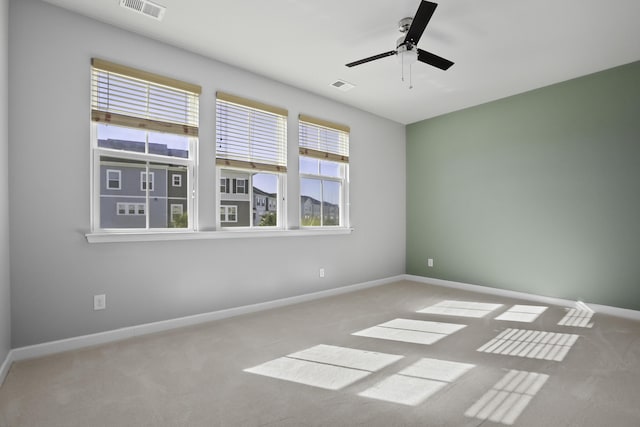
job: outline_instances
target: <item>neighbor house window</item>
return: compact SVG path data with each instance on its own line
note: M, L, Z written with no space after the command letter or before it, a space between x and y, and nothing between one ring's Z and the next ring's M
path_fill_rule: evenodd
M248 194L248 180L242 179L238 179L240 180L236 180L236 193L241 194Z
M126 203L122 202L118 202L116 205L117 215L145 215L145 204Z
M175 222L180 219L178 218L183 215L184 211L183 205L181 204L171 204L170 206L171 222Z
M300 191L300 225L304 227L349 227L348 204L349 127L302 115L299 118L299 155Z
M197 177L198 116L200 87L177 80L97 59L92 59L91 84L91 118L92 122L91 143L93 161L92 190L92 230L129 229L149 230L176 227L173 205L180 204L184 209L183 217L178 226L182 228L195 228L186 215L194 210L195 184L186 177ZM185 176L186 185L182 185L182 176ZM119 193L109 192L119 188Z
M237 222L237 214L238 210L236 205L225 205L220 207L220 223L230 222L234 223Z
M282 196L286 178L286 132L287 110L231 95L218 92L216 102L216 161L219 184L218 205L220 210L219 227L282 227L284 223L281 214L284 210ZM256 194L273 200L270 210L256 203Z
M117 170L107 169L106 172L106 180L107 184L106 188L109 190L121 190L121 171Z
M140 172L141 191L144 191L148 189L150 192L154 190L154 176L155 176L154 172Z

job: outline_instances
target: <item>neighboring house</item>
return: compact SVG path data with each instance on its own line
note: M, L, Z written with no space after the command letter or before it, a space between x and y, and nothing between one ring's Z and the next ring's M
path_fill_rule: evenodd
M265 215L270 213L277 214L277 194L273 193L267 193L256 187L253 187L253 205L254 225L259 225L262 219Z
M170 222L175 222L178 217L188 212L187 201L188 192L187 189L187 169L184 167L169 167L167 170L167 198L168 206L167 214Z
M102 157L100 163L100 228L145 228L148 215L150 228L165 228L172 227L180 216L187 213L188 192L186 168L178 166L151 164L148 173L144 162L106 157ZM251 174L240 171L223 170L220 180L220 223L222 227L247 227L251 225L251 215L253 215L253 224L258 225L265 214L277 211L277 194L267 193L257 188L250 189ZM110 139L98 140L99 147L110 148L135 152L144 152L144 142ZM165 144L149 143L149 151L156 154L185 158L189 155L187 151L168 148ZM149 190L148 206L146 195L147 185Z
M246 227L250 226L250 214L251 216L249 181L250 183L250 174L238 171L222 170L220 180L220 223L222 227Z
M321 214L323 219L323 225L339 225L339 205L326 202L322 203L318 200L309 196L301 195L301 211L302 209L301 217L303 225L312 226L320 226L320 220Z
M148 215L150 228L168 228L181 215L187 212L187 180L186 169L180 166L150 165L148 172L144 162L132 161L106 157L102 157L100 163L100 228L145 228ZM144 152L144 143L140 142L107 139L98 141L101 147L120 149L137 152ZM183 150L168 149L165 144L149 144L152 153L186 158L187 152ZM150 192L147 205L147 188Z
M259 226L263 216L269 213L277 213L277 193L268 193L256 187L251 188L251 173L221 169L220 186L220 225L223 227L247 227L251 225L251 215L253 215L253 226Z
M320 225L319 220L321 213L321 203L317 200L308 196L303 195L301 198L301 207L302 213L301 217L304 225L316 225ZM314 219L317 219L317 224L313 224Z

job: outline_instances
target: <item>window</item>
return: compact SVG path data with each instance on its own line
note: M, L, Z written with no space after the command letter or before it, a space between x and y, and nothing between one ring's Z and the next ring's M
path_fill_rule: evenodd
M107 190L121 190L121 170L106 169L106 177L107 187L106 185Z
M221 205L220 208L220 223L228 222L232 222L233 223L237 222L237 215L238 207L234 205Z
M171 221L174 222L178 220L181 215L183 215L183 213L184 209L182 204L171 204L170 209L171 217Z
M140 174L141 191L145 191L148 187L149 192L154 190L154 172L148 172L144 171L140 173Z
M344 126L301 115L299 119L299 147L300 195L300 225L304 227L322 227L335 226L348 227L348 178L349 146L349 128Z
M193 211L195 183L185 177L196 177L196 158L198 138L198 110L200 87L198 86L94 58L92 62L91 81L91 147L93 160L92 189L92 231L116 229L130 229L147 230L177 227L172 206L179 200L183 210L179 227L193 229L195 224L190 224L187 213ZM108 190L120 190L117 194ZM187 185L183 185L183 175Z
M145 205L143 204L130 203L118 202L116 206L117 215L145 215Z
M282 196L286 178L286 129L287 111L282 109L224 93L218 92L216 103L216 130L217 134L216 155L217 175L220 182L218 200L221 227L280 227L284 226ZM273 199L269 210L258 204L255 195Z
M239 194L248 194L248 184L247 186L248 180L243 179L241 179L235 181L236 186L236 190L235 192Z

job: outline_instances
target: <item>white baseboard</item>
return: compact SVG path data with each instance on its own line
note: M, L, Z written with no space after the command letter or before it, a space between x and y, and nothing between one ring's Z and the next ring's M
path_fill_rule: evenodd
M13 358L14 354L13 350L10 350L5 358L5 359L0 366L0 387L1 387L9 371L11 365L14 359Z
M11 351L11 359L7 365L7 371L12 361L18 361L112 342L134 337L212 321L265 310L347 293L367 288L374 287L395 282L403 279L404 275L366 282L287 298L195 315L123 328L39 344L17 348Z
M8 372L12 362L103 344L143 335L194 325L245 314L271 309L342 294L395 282L402 280L406 280L434 285L533 301L549 304L560 305L572 307L576 306L576 301L543 296L521 292L412 275L405 274L387 278L281 299L190 316L123 328L87 335L22 347L11 350L0 367L0 386ZM640 321L640 311L626 309L595 304L588 304L589 308L596 312Z
M633 320L640 321L640 311L609 306L596 304L588 304L588 307L596 313L600 313L629 319Z
M629 319L633 320L640 321L640 311L609 306L589 303L539 295L516 291L464 283L439 279L405 274L404 277L406 280L435 285L438 286L465 290L482 293L512 298L524 299L547 304L560 305L569 307L584 306L596 313L600 313Z

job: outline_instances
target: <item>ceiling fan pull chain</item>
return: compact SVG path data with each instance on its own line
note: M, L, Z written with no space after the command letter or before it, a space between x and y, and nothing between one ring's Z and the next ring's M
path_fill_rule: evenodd
M409 72L410 76L409 83L409 89L413 89L412 80L412 64L410 64L409 67Z

